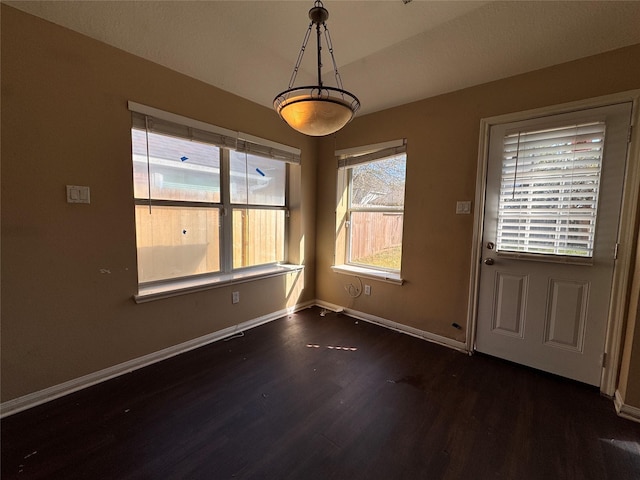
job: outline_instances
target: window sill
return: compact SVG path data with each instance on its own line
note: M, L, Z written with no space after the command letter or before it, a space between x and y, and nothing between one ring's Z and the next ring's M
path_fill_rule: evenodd
M336 273L344 274L372 279L394 284L398 285L402 285L404 282L399 273L381 271L353 265L339 265L331 267L332 271Z
M242 283L283 275L294 272L298 272L304 269L304 265L280 264L253 268L232 273L207 276L195 278L181 279L139 286L138 294L133 296L134 301L138 304L175 296L217 288L235 284Z

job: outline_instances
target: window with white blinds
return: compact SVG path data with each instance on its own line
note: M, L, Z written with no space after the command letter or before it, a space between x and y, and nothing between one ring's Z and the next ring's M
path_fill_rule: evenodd
M498 215L497 250L505 252L519 252L535 254L584 257L592 258L596 223L605 130L604 121L542 130L521 131L507 134L504 138L503 156Z
M286 239L288 211L288 164L300 164L300 149L208 124L160 110L130 102L129 107L132 111L132 155L139 284L144 287L184 279L221 277L248 268L279 265L286 260Z
M393 141L336 152L338 160L339 173L345 188L338 188L342 194L346 194L347 204L345 220L346 234L344 239L346 243L344 263L369 269L399 273L401 268L404 204L407 156L405 139Z

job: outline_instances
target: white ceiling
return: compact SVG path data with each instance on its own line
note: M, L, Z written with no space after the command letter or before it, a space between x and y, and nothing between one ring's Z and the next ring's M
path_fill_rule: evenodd
M370 1L325 0L324 4L330 15L327 22L344 88L358 96L362 104L360 114L367 113L633 44L640 43L640 1L437 1L415 0L405 5L402 0ZM276 94L286 89L309 21L307 12L313 5L312 0L298 1L19 1L1 0L6 4L56 23L258 103L270 107ZM316 79L316 51L312 36L295 86L313 84ZM335 86L330 59L325 48L323 78L325 85Z

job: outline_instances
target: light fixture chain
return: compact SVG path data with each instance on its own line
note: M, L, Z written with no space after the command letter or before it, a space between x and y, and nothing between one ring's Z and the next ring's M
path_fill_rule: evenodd
M300 50L289 84L289 90L293 87L301 63L303 58L310 35L313 26L313 22L311 22L306 32L301 49Z
M322 48L321 42L320 23L316 24L317 38L317 65L318 85L321 89L323 85L322 80L322 60L321 56Z
M330 34L325 22L324 24L323 22L326 44L331 56L332 61L334 70L334 73L337 85L340 90L344 89L342 84L341 77L338 71L338 69L334 55Z
M314 7L309 10L310 23L292 73L288 89L278 94L273 100L274 108L280 117L290 126L297 131L306 135L317 137L329 135L341 129L351 120L360 107L360 103L356 96L344 90L338 69L328 28L325 22L329 16L328 12L324 7L321 0L315 0ZM311 29L316 25L317 49L317 84L298 87L294 86L311 34ZM322 80L322 30L323 26L326 44L323 48L328 48L331 56L337 88L332 86L324 86Z

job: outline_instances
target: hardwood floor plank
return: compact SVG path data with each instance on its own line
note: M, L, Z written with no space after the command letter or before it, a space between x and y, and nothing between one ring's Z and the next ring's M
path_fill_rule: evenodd
M2 479L402 479L561 479L628 480L640 478L640 425L617 417L611 401L600 396L597 389L478 354L473 357L340 314L321 315L315 307L247 331L243 337L214 343L1 420Z

